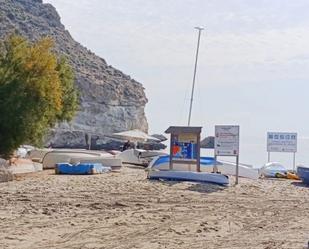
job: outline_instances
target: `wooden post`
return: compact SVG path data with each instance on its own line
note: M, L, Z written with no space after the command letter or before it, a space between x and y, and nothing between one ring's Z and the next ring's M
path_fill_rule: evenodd
M173 158L173 146L174 134L171 134L170 139L170 156L169 169L172 170L173 168L173 160L172 162Z
M198 134L197 137L197 146L196 150L197 148L197 153L196 164L197 172L201 172L200 167L200 134Z
M237 155L236 158L236 180L235 184L237 185L239 181L238 179L239 177L239 155Z

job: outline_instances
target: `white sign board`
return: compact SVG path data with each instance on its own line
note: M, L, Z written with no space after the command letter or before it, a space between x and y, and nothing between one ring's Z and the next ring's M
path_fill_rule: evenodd
M225 125L218 125L220 126L215 126L215 155L218 156L238 156L239 154L239 126Z
M267 135L267 151L270 152L293 152L293 153L297 152L297 133L274 132L273 132L268 132Z

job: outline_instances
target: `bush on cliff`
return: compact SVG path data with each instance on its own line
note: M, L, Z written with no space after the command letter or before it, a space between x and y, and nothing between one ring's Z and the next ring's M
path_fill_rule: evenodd
M59 121L70 121L74 115L78 105L78 101L77 92L74 86L74 74L69 64L63 58L59 59L53 51L53 40L49 38L44 38L34 43L31 43L21 36L11 35L5 41L1 43L0 52L0 156L8 158L14 150L24 143L30 143L34 145L40 145L44 136L50 127L52 127Z

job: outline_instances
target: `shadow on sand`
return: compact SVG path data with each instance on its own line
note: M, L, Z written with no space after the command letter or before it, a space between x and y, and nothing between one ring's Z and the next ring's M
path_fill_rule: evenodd
M228 186L221 185L209 183L195 183L197 184L193 184L187 188L187 190L202 193L211 193L225 190Z
M149 180L152 182L156 182L162 184L166 186L171 187L178 184L185 183L189 185L185 190L187 190L202 193L211 193L221 191L227 188L229 186L220 185L212 183L202 183L198 182L182 181L160 179L158 180Z
M300 182L292 182L291 184L298 187L309 188L309 185L304 184L306 183Z

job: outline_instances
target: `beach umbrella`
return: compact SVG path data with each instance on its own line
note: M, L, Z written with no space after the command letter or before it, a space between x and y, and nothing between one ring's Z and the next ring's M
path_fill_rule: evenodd
M209 136L205 138L204 138L200 143L201 148L210 149L214 149L214 138L213 136Z
M112 136L118 138L126 140L141 141L151 140L156 141L160 141L160 140L156 138L149 135L142 131L137 129L132 129L134 130L122 131L124 132L113 133Z

